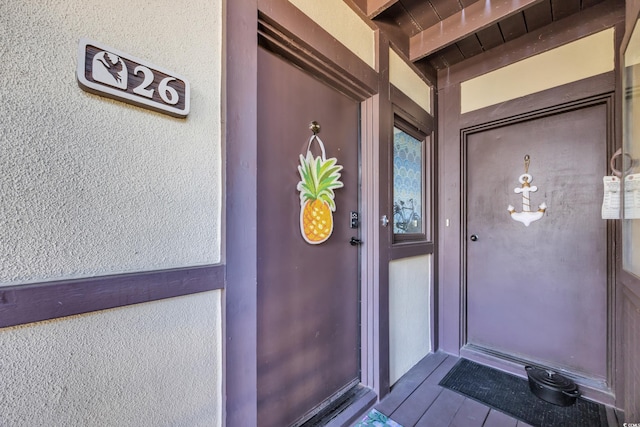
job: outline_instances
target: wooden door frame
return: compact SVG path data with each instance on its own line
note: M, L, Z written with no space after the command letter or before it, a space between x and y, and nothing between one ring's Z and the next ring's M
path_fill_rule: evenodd
M605 157L609 160L615 151L614 84L615 74L611 72L606 74L590 78L532 95L523 99L502 103L502 107L509 115L526 105L529 111L511 116L506 115L489 121L479 111L474 120L476 124L461 129L460 148L462 164L461 193L461 236L468 236L467 221L468 208L467 204L468 168L467 154L469 137L477 133L591 107L603 105L606 109L607 125L606 134ZM607 300L606 305L607 328L606 357L607 363L606 384L601 384L588 377L577 374L570 375L580 386L586 396L610 404L614 404L613 389L615 382L615 349L612 344L615 333L615 233L613 221L608 221L606 227ZM468 325L466 317L468 301L467 296L467 251L468 239L464 238L461 241L461 293L460 355L473 360L488 362L505 370L520 375L524 372L522 368L532 362L522 358L468 343L467 331ZM567 93L579 97L591 91L594 92L585 98L576 99L557 105L556 100L569 97Z
M438 162L440 167L438 194L462 194L460 184L463 179L463 164L461 138L461 130L484 123L553 106L560 100L577 100L610 92L616 87L617 70L588 79L539 93L467 113L461 115L461 83L476 77L611 27L616 29L616 48L620 45L624 15L624 6L611 2L604 2L570 17L558 24L553 23L516 40L438 72ZM440 349L455 355L466 354L460 350L464 344L464 324L463 277L465 265L464 261L463 230L464 215L461 197L442 198L439 207L439 231L438 252L447 256L438 257L439 269L439 315L438 332ZM494 359L478 356L478 360L494 364ZM502 369L509 369L511 365L503 364Z
M461 83L476 77L611 27L616 27L616 43L619 42L621 23L624 18L624 10L618 7L612 9L608 1L573 15L559 25L553 23L509 43L438 72L438 162L440 166L439 194L460 194L460 181L462 177L461 130L485 122L525 113L536 109L549 107L557 103L557 99L575 100L611 91L615 84L616 74L612 72L591 78L585 92L579 83L561 86L561 97L552 98L536 95L524 97L471 112L461 114ZM439 308L440 318L438 331L440 348L449 353L459 355L461 344L461 271L462 212L460 198L451 197L440 201L439 208L439 233L438 252L448 255L439 257ZM450 226L446 226L448 219Z
M381 221L385 212L391 219L391 200L389 196L389 186L384 183L390 172L390 160L388 136L393 126L393 110L388 92L381 91L361 103L361 168L362 179L361 186L363 218L367 225L363 230L363 240L369 243L361 258L361 383L374 391L380 400L390 391L389 338L390 325L389 308L389 274L390 246L389 233ZM376 32L377 44L376 54L379 88L390 87L389 76L389 41L384 34Z
M257 232L257 114L257 51L255 30L257 25L257 0L228 0L223 3L223 12L225 32L222 55L224 67L223 118L225 143L223 147L223 176L224 188L223 248L222 252L226 266L226 285L223 297L223 385L223 426L257 426Z
M375 31L377 43L376 52L378 63L375 71L312 20L286 1L278 0L225 1L223 12L225 19L225 92L223 97L225 104L225 186L224 250L226 265L226 286L224 296L223 389L224 425L257 425L257 218L257 55L256 30L263 45L298 66L311 72L361 104L361 208L363 245L361 255L361 383L373 390L361 407L351 411L363 410L377 398L381 398L389 392L388 273L388 244L380 232L379 213L388 211L385 188L381 188L379 177L385 175L385 139L384 122L391 108L388 98L378 94L379 88L388 87L388 42L365 17L361 16Z

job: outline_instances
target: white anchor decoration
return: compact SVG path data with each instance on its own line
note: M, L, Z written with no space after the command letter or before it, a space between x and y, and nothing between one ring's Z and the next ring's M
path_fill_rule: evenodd
M515 187L514 192L518 194L522 192L522 212L516 212L514 207L511 205L508 206L508 211L510 212L512 219L522 223L528 227L533 222L542 218L547 207L546 203L539 204L537 211L531 211L530 206L530 193L538 190L537 186L532 186L531 183L533 179L531 175L528 172L530 157L527 153L524 158L525 164L525 173L520 176L519 181L522 187Z

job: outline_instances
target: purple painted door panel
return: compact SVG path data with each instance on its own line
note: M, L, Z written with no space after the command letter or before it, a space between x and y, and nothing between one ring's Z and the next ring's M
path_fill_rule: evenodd
M258 309L258 421L260 426L287 426L294 422L341 389L359 378L358 273L358 247L349 245L350 237L359 235L350 227L350 211L358 211L359 178L358 159L359 135L359 104L269 52L259 48L258 60ZM319 135L325 145L327 158L335 157L343 167L341 179L345 186L335 190L334 230L332 235L324 244L312 245L305 242L300 233L300 200L296 185L300 179L297 169L300 154L305 154L310 136L309 123L315 120L322 126ZM314 142L312 151L317 157L320 153Z
M564 369L601 381L607 378L607 240L606 221L600 218L600 205L602 201L602 177L606 174L607 108L601 104L470 134L466 139L467 161L467 277L467 343L558 369ZM535 211L543 201L548 207L543 217L527 226L511 218L506 206L513 205L518 212L523 210L522 195L514 192L524 171L524 157L527 153L530 157L529 173L533 178L531 184L539 190L530 194L531 211Z

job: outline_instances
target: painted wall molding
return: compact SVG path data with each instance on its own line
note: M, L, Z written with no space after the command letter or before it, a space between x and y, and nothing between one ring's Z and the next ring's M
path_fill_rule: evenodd
M204 266L97 277L4 287L0 289L0 328L12 326L135 304L224 288L225 272L225 265L210 265Z

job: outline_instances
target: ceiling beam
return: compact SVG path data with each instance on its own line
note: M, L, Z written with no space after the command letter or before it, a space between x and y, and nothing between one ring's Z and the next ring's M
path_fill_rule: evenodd
M424 30L410 38L410 61L416 61L429 55L491 25L503 19L513 15L543 0L480 0L463 9L459 12ZM369 4L374 0L369 0Z
M399 1L400 0L366 0L366 9L365 14L371 19L372 19Z

